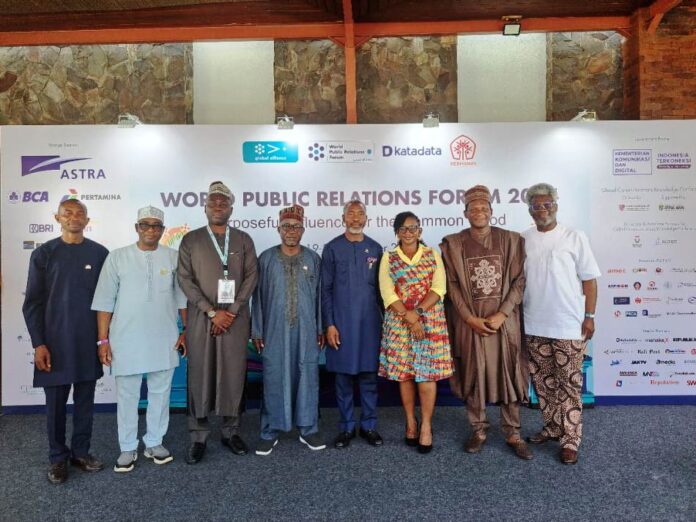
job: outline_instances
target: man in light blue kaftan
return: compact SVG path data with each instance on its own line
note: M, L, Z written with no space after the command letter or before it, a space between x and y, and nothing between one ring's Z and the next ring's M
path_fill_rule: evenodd
M303 229L304 208L296 206L280 210L279 231L282 243L260 254L258 270L259 279L252 301L252 339L256 348L262 355L264 388L260 439L256 449L257 455L268 455L276 444L280 433L289 431L295 426L299 429L301 442L314 450L324 449L325 445L320 437L318 423L319 357L323 343L320 310L320 257L312 251L300 245Z
M143 439L146 448L144 455L160 465L173 461L171 454L161 445L168 428L170 391L174 370L179 364L178 347L185 353L184 334L179 332L177 321L180 312L185 325L186 298L179 287L176 275L178 252L158 243L164 231L162 211L152 206L138 210L138 221L135 226L139 239L137 243L111 251L103 266L91 308L97 311L100 361L110 367L115 377L117 397L117 426L121 453L114 467L115 472L127 472L132 470L138 455L138 407L143 376L147 374L148 403L146 416L147 431Z

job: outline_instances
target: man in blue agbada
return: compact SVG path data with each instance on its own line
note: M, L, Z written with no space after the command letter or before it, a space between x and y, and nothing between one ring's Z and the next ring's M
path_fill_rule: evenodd
M335 385L337 402L340 414L339 433L334 441L335 448L345 448L356 435L354 412L354 380L358 381L361 401L360 434L372 446L382 446L383 440L376 429L377 419L377 375L382 324L382 312L379 293L378 270L382 253L381 246L363 233L367 220L365 205L358 199L345 204L343 215L346 232L325 245L322 256L322 314L327 344L334 349L326 351L327 370L335 373Z
M320 256L300 244L304 229L304 208L298 205L280 210L278 229L282 243L265 251L259 257L258 269L259 279L252 301L252 340L258 352L262 355L264 396L261 417L261 434L256 450L256 455L269 455L277 443L279 434L297 426L300 433L299 440L313 450L320 450L326 447L319 433L318 419L319 357L323 344L320 309Z
M92 431L94 401L96 382L104 374L97 355L97 329L96 314L90 307L101 268L109 252L101 245L84 237L84 230L89 222L86 206L81 201L69 199L60 203L55 218L62 230L61 237L48 241L32 252L23 308L24 318L35 350L34 387L43 387L46 395L47 427L49 442L49 463L48 480L57 485L68 479L68 459L76 467L89 472L103 470L103 463L89 454ZM73 427L71 445L66 446L66 404L72 387L73 394Z
M143 440L145 447L144 456L159 465L169 463L174 459L161 442L168 429L171 385L175 368L179 365L178 348L185 355L184 333L180 334L177 322L180 313L184 326L186 322L186 298L179 287L177 279L178 251L159 244L164 231L164 212L154 207L139 208L135 230L139 238L136 243L112 251L107 258L100 276L92 305L97 314L99 341L99 356L102 363L112 368L116 383L118 436L121 453L114 467L115 472L132 472L138 456L138 409L143 375L147 373L147 430Z

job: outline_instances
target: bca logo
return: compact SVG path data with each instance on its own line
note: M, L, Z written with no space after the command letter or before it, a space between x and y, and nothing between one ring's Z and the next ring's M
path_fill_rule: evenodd
M25 202L36 202L34 203L43 202L48 202L48 191L38 191L36 192L24 191L22 201Z

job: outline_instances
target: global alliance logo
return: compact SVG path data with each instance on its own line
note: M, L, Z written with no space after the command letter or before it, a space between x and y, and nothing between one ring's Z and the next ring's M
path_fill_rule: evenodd
M100 168L83 168L65 169L61 167L65 164L93 159L88 157L68 158L62 158L58 155L45 155L40 156L21 156L21 175L25 176L41 172L47 172L56 171L60 172L60 179L66 179L77 180L75 179L88 180L105 179L106 177L104 170Z
M460 135L451 142L449 147L451 156L453 161L449 164L452 166L474 166L477 164L474 160L477 149L477 145L473 139L465 135Z
M242 151L243 153L243 161L246 163L294 163L298 161L298 145L294 143L279 141L247 141L243 143Z
M432 146L429 147L425 146L418 147L408 146L382 145L382 156L386 158L389 157L419 157L442 156L442 149L438 147Z

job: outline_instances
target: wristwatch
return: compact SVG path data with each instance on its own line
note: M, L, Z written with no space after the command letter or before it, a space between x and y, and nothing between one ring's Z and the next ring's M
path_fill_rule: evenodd
M206 312L208 318L213 319L216 315L216 310L214 309L212 309Z
M416 313L420 316L424 315L425 312L423 308L419 307L415 308Z
M585 318L593 319L595 318L595 314L593 313L587 312L584 314Z

